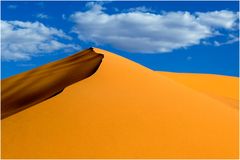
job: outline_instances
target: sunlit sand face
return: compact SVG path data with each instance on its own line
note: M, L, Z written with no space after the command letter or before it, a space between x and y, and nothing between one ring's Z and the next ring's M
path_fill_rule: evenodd
M202 92L207 95L231 106L238 109L239 101L239 94L238 90L239 86L239 78L235 77L225 76L220 75L202 74L177 73L165 72L159 72L159 74L164 75L188 87L198 91Z
M20 112L2 120L2 154L3 158L236 158L238 155L238 107L232 107L231 103L224 102L205 93L208 92L220 97L235 98L237 88L226 91L216 92L211 90L212 85L217 86L214 88L223 87L215 83L204 84L205 89L201 90L193 87L175 78L150 70L124 58L100 49L94 49L95 52L104 54L104 59L97 72L90 77L74 84L68 87L60 94ZM190 76L189 81L195 81L194 76ZM227 76L226 81L233 82Z

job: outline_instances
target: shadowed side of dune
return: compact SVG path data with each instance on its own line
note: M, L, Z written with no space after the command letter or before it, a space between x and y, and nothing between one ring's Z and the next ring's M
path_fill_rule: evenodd
M86 78L90 76L95 73L102 61L103 55L95 52L90 48L58 61L50 63L26 72L7 78L1 81L2 87L1 91L2 97L1 117L2 119L38 103L39 103L60 93L64 90L64 88L76 82Z

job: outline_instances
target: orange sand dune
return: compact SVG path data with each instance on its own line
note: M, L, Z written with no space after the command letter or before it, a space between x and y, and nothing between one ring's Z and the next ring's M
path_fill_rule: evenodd
M1 118L4 118L29 107L33 105L43 101L59 93L66 87L71 84L81 80L91 75L96 71L100 64L103 57L101 54L97 54L89 49L73 55L58 61L47 64L37 68L5 79L1 81L2 87L1 91L2 99L1 114Z
M238 110L222 102L203 93L184 86L166 76L150 70L124 58L100 49L93 49L99 53L104 54L104 60L96 73L90 77L68 87L61 93L49 99L2 120L2 154L3 158L238 158Z
M239 94L238 90L239 86L239 78L235 77L218 75L208 74L199 74L181 73L163 72L159 72L160 74L168 77L191 88L205 93L210 96L219 100L223 102L225 102L233 106L234 107L238 107L239 103Z

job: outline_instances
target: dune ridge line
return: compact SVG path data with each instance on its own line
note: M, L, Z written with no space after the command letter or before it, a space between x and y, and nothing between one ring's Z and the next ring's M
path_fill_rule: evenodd
M74 83L84 79L90 76L96 72L101 63L104 56L103 54L96 53L92 48L87 49L60 60L53 62L47 64L36 68L29 71L18 74L5 79L1 80L2 87L1 92L2 96L1 109L1 120L27 108L41 102L58 94L64 90L68 86Z

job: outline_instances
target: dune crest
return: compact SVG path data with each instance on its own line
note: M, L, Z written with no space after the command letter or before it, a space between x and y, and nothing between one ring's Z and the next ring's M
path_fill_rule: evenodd
M47 64L23 73L7 78L1 81L2 86L1 93L2 97L1 102L1 118L5 118L11 115L43 101L56 95L64 90L64 88L76 82L86 78L92 75L98 68L101 63L103 56L102 54L98 54L92 51L91 48L75 54L61 60Z
M60 94L35 105L23 111L8 117L2 120L2 154L3 158L91 158L180 158L184 159L189 158L200 158L205 159L213 158L217 159L230 158L238 158L238 111L226 104L201 92L196 91L177 82L167 77L120 56L114 54L105 50L94 48L93 51L100 54L104 54L104 61L101 65L96 73L90 77L68 87Z

